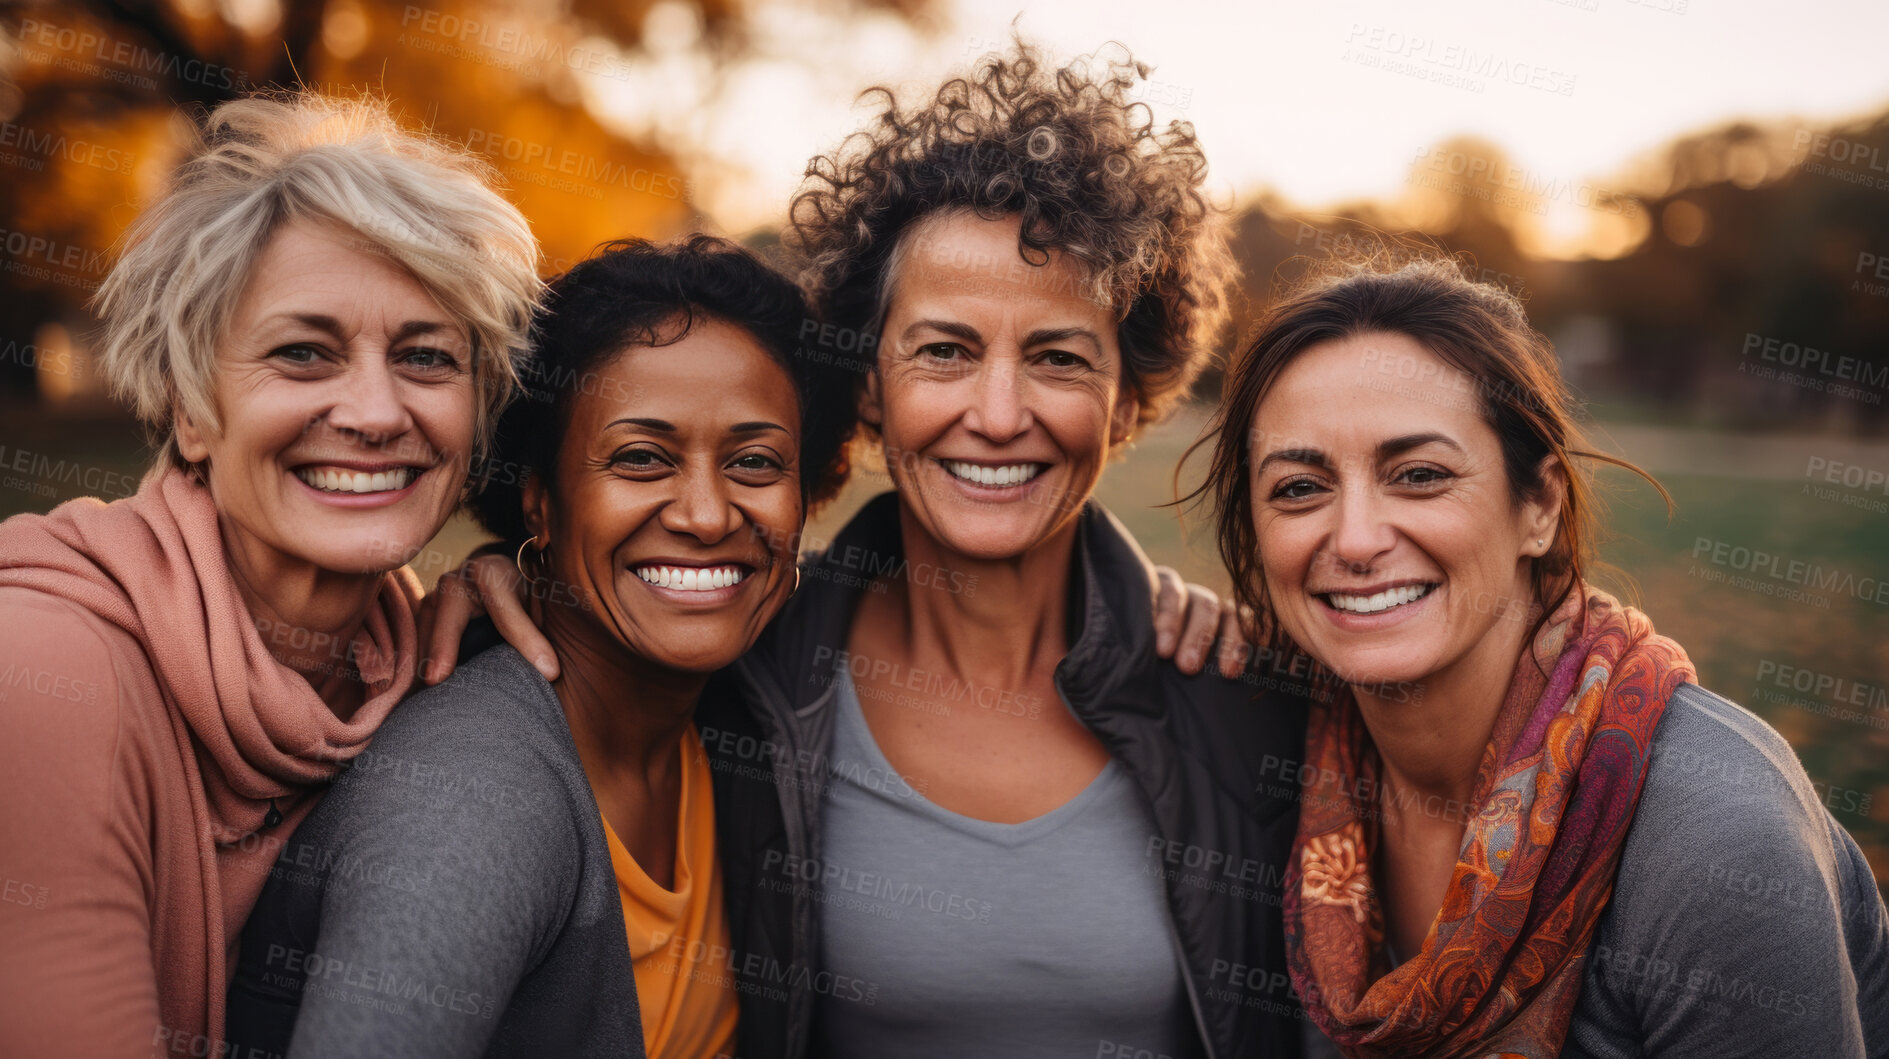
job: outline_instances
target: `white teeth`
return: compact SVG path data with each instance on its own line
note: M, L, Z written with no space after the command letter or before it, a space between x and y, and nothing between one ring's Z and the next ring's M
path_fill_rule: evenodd
M305 467L296 469L295 474L307 484L321 491L362 494L404 489L418 474L417 468L406 467L384 472L364 473L329 467Z
M1358 614L1373 614L1416 601L1429 593L1436 586L1430 585L1408 585L1390 589L1367 596L1335 593L1326 594L1325 598L1337 609Z
M652 585L682 591L710 591L738 584L747 576L741 567L725 566L704 568L663 566L639 566L633 570L639 578Z
M959 461L940 461L950 474L964 480L988 486L1004 487L1019 484L1035 477L1046 467L1041 464L1031 463L991 467Z

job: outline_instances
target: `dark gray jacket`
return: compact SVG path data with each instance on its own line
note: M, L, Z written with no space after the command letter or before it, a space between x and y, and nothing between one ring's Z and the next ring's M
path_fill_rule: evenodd
M643 1056L643 1037L620 899L598 811L558 700L544 679L509 646L497 646L459 667L450 679L405 700L284 847L245 930L229 997L230 1056Z
M1149 800L1158 831L1148 837L1147 868L1165 877L1170 915L1185 958L1183 972L1206 1054L1219 1057L1298 1054L1301 1026L1286 974L1279 906L1280 888L1297 821L1296 786L1281 785L1276 769L1301 755L1306 704L1297 685L1253 672L1240 682L1209 674L1188 678L1153 654L1152 566L1118 521L1093 502L1081 513L1071 590L1071 647L1054 677L1064 702L1098 737ZM896 497L888 493L869 503L823 554L804 565L801 589L752 650L713 682L696 717L715 773L717 816L742 1007L739 1054L746 1059L807 1055L817 995L869 1003L871 986L824 973L817 960L821 805L834 726L835 674L858 600L877 577L905 577L949 591L975 591L958 572L913 568L902 558Z

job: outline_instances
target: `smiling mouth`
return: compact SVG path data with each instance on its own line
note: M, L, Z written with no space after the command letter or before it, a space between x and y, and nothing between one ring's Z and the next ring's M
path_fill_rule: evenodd
M1020 463L1007 465L989 466L954 460L938 460L939 464L954 477L973 484L997 487L1006 487L1022 484L1040 475L1049 465L1041 463Z
M679 591L709 592L734 586L745 580L750 572L749 568L739 565L721 565L705 567L687 567L657 564L633 567L633 572L643 581L654 586Z
M1315 593L1318 597L1335 609L1349 613L1366 615L1382 613L1417 601L1429 595L1438 586L1432 583L1397 586L1371 594L1325 593Z
M405 488L422 474L422 469L414 467L396 467L384 471L364 472L338 467L317 465L296 468L293 473L307 485L321 492L349 494L367 494L398 491Z

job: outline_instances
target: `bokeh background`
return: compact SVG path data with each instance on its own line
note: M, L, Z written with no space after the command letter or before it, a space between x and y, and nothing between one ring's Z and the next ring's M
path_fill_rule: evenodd
M1631 476L1603 473L1612 495L1609 586L1636 593L1663 631L1689 647L1705 684L1757 711L1792 741L1830 810L1862 842L1880 881L1889 877L1889 590L1889 274L1889 4L1813 0L1788 6L1729 0L1500 0L1298 3L961 0L62 0L0 7L0 515L45 510L74 495L128 496L149 456L91 368L86 298L108 268L115 239L163 185L190 114L260 86L383 94L403 117L487 156L543 240L552 272L611 237L715 230L769 251L809 156L837 144L863 118L855 97L872 83L921 92L1019 32L1066 59L1117 42L1151 67L1137 94L1159 121L1193 121L1211 156L1214 193L1230 208L1245 278L1239 325L1281 285L1326 255L1385 240L1460 254L1485 278L1521 293L1588 405L1597 445L1652 470L1677 498L1677 515ZM1224 588L1204 527L1168 510L1178 461L1211 412L1219 377L1209 374L1193 403L1108 470L1102 494L1156 559ZM430 581L480 539L461 522L415 562ZM820 540L886 479L868 471L809 530Z

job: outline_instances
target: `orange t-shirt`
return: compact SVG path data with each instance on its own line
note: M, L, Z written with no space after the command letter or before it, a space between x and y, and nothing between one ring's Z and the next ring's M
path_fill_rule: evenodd
M730 933L722 897L722 878L715 850L714 807L709 764L695 727L684 736L678 840L672 892L646 876L606 820L604 828L622 905L648 1056L652 1059L691 1059L732 1054L738 1010L733 974L729 971Z

